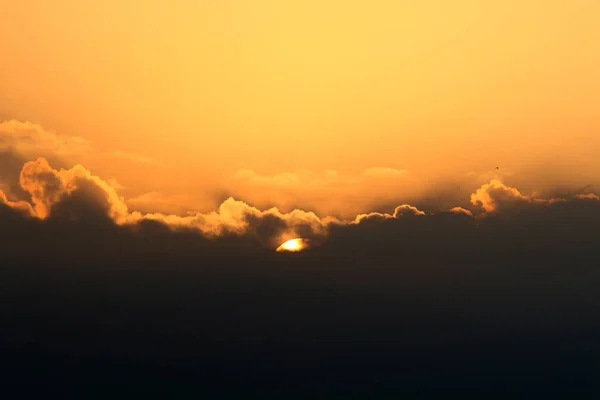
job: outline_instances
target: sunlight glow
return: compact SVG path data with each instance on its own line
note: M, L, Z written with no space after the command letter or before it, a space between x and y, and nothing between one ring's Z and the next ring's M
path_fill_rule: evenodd
M305 239L300 238L297 238L286 241L278 247L276 251L279 252L298 252L303 250L307 248L309 246L308 245Z

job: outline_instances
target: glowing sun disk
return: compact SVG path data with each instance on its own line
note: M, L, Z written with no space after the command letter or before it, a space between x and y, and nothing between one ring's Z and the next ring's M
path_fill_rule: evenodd
M286 241L278 247L276 251L281 252L285 251L292 252L296 252L301 251L307 248L307 244L306 244L304 239L300 238L297 238Z

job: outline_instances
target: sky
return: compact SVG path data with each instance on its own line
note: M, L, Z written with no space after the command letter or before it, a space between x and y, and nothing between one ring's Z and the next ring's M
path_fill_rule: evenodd
M140 205L151 197L163 212L211 211L230 195L260 207L307 208L322 214L350 215L371 210L387 202L415 201L440 183L465 186L465 194L478 188L499 165L499 178L530 192L558 186L581 186L598 182L600 165L594 154L598 144L599 76L600 54L595 50L600 34L596 21L600 5L594 1L390 1L279 2L275 1L111 1L97 2L24 0L5 3L0 31L0 50L5 60L0 67L0 120L30 122L62 136L83 138L95 148L95 157L73 154L68 163L81 163L97 175L120 183L123 195ZM405 182L392 172L379 180L323 190L321 183L334 173L354 181L375 168L405 171ZM463 182L466 174L476 174L477 180Z
M99 390L119 387L135 394L203 394L208 396L291 398L290 394L373 397L428 390L446 395L455 390L541 392L589 391L596 386L600 350L598 325L600 224L600 74L600 2L591 0L300 1L8 0L0 8L0 350L0 381L32 389L77 384Z

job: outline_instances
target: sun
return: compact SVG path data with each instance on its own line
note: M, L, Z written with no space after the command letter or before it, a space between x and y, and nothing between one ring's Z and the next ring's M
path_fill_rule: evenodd
M280 245L276 250L278 252L298 252L303 250L308 247L308 240L301 238L296 238L287 241Z

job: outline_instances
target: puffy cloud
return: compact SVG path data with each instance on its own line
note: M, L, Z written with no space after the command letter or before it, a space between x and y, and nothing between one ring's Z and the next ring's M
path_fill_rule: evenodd
M534 193L527 195L521 193L518 189L506 185L498 180L493 180L489 183L483 185L471 195L471 203L476 206L482 207L487 214L513 210L520 210L525 207L529 207L537 205L550 205L567 201L567 198L553 197L543 198ZM597 199L598 197L592 193L573 194L573 198Z
M72 168L59 170L52 168L46 159L39 159L25 163L20 175L20 186L30 194L33 207L24 202L10 202L2 191L2 202L14 208L31 208L31 214L43 219L51 217L75 220L84 220L103 215L119 224L131 224L146 220L160 221L174 228L185 228L197 230L206 236L239 235L251 234L267 246L278 246L283 241L299 236L317 239L325 236L327 225L337 221L332 218L319 218L316 214L296 209L285 214L275 208L262 211L241 201L229 198L220 205L217 211L206 213L190 213L186 216L158 213L142 213L138 211L130 212L126 202L117 192L114 186L91 173L81 165L77 165Z
M206 213L197 213L186 216L167 215L158 213L147 214L133 213L133 218L138 220L143 219L148 219L160 221L174 227L191 228L197 229L207 236L213 237L230 234L240 235L249 234L255 236L258 240L271 247L277 247L284 241L300 236L314 239L323 238L326 234L327 226L338 221L331 218L320 219L315 213L298 210L294 210L288 213L282 213L276 207L263 211L251 206L244 202L229 197L219 207L217 211Z
M20 183L23 189L30 193L36 214L41 218L46 218L51 214L54 207L65 198L71 196L78 191L93 190L99 196L91 196L90 200L94 200L100 207L106 210L108 216L119 223L124 221L129 213L122 197L119 196L114 188L100 178L93 175L81 165L77 165L70 169L55 170L49 164L47 160L40 158L34 161L27 162L23 167L20 177Z
M244 202L230 197L221 204L216 211L206 213L189 212L185 216L158 212L159 205L151 212L130 211L128 205L139 205L143 203L148 209L161 197L156 193L150 193L127 201L117 193L116 186L92 174L80 164L68 169L53 169L46 159L41 158L24 164L20 177L20 186L30 194L34 215L43 219L53 216L79 220L85 220L95 213L103 213L118 224L129 224L147 220L159 221L173 228L184 228L197 230L206 236L211 237L227 235L251 235L267 246L276 247L285 241L297 237L303 237L319 242L327 236L328 228L333 224L344 223L333 217L319 217L315 213L296 209L284 213L274 206L263 211ZM425 215L422 211L409 205L397 206L392 214L381 214L386 218L400 218L406 215ZM174 198L167 202L176 202L181 199ZM366 216L358 216L355 221L359 221ZM170 203L166 208L172 208ZM374 217L375 213L367 216Z
M340 351L364 354L353 366L361 388L376 386L399 356L406 362L398 370L420 385L440 372L440 365L448 367L449 378L436 386L443 390L456 383L456 376L480 374L485 382L501 368L509 374L522 359L529 364L510 377L520 384L531 381L529 370L544 370L550 358L538 357L560 349L552 370L560 370L566 358L574 366L597 344L596 335L581 335L596 326L599 273L595 267L600 241L597 232L600 201L587 197L549 204L534 203L511 224L494 224L502 211L477 223L463 211L422 215L405 206L394 216L369 224L331 224L328 241L310 251L284 255L262 248L246 238L224 237L207 240L191 230L168 230L163 224L145 219L106 230L90 228L89 224L48 223L7 213L6 207L0 207L0 229L1 277L11 301L3 302L3 315L21 316L6 319L9 329L2 329L3 343L8 343L10 360L47 361L48 349L57 356L59 369L64 364L75 365L64 373L96 376L109 348L111 360L134 365L142 353L147 365L173 365L197 381L197 369L212 365L224 366L204 380L223 382L224 370L233 382L249 367L270 359L267 370L278 374L281 348L296 358L337 362L341 368L355 357L339 359ZM295 217L261 211L231 198L213 214L217 227L223 219L255 235L275 236L295 221L318 220L301 212ZM560 382L559 389L574 382L595 384L597 376L585 364ZM81 200L76 189L51 210L55 213ZM388 357L377 371L359 370L365 359ZM241 366L226 361L240 358L239 337L249 338L253 351L242 352ZM303 367L279 374L282 381L307 371ZM37 346L31 350L31 331L39 332ZM330 351L332 338L343 341L343 347ZM335 379L343 386L348 382L346 370ZM16 301L30 298L33 287L39 301ZM576 338L575 345L565 347L565 338ZM316 372L329 378L330 367ZM152 332L140 341L137 331ZM154 378L164 371L160 369L146 374ZM78 363L60 362L76 355ZM542 377L543 388L553 380ZM107 377L115 363L107 363ZM102 335L98 335L98 321L102 322ZM190 357L199 361L191 366Z
M405 204L406 205L401 205L395 208L393 215L396 219L404 215L413 215L417 216L421 215L425 215L425 213L424 212L419 210L415 207Z
M498 180L492 180L491 182L480 187L476 192L471 195L471 204L482 207L485 211L489 213L498 211L502 208L508 207L512 207L529 204L533 201L533 199L520 193L517 189L507 186Z
M287 213L275 208L262 210L230 197L213 212L182 216L130 212L113 187L80 166L69 169L54 169L43 158L26 164L20 175L37 211L27 203L11 201L0 191L0 273L10 299L29 299L33 287L42 301L4 301L2 312L23 317L9 319L3 333L15 360L34 360L30 347L13 344L30 342L32 329L40 333L40 360L47 360L47 353L93 359L92 375L97 376L97 363L109 348L113 359L138 360L140 354L157 365L192 356L203 364L231 365L223 360L238 357L240 331L257 351L245 352L242 369L280 351L281 345L302 343L291 355L321 360L333 337L343 337L344 348L380 357L387 354L409 360L410 372L424 355L452 368L457 364L447 355L450 347L461 364L460 376L465 370L465 354L475 354L470 372L479 373L483 359L488 360L484 374L497 370L504 360L522 360L525 347L534 350L524 356L533 360L564 345L565 336L579 338L595 324L600 274L595 267L600 241L596 233L600 220L600 201L592 192L568 196L561 201L545 200L492 180L473 192L475 203L488 205L487 217L475 220L464 207L431 214L406 203L387 213L363 214L349 221L339 221L297 209ZM295 235L318 241L326 237L321 246L295 255L275 253L276 246ZM560 353L576 363L595 345L596 336L591 337L582 352ZM420 369L418 384L439 371L437 364L434 371ZM504 213L513 205L526 204L521 213ZM141 331L154 332L142 341L134 333ZM48 329L48 321L58 321L60 329ZM515 370L512 361L504 364L507 372ZM544 360L535 362L534 369L544 368ZM98 321L103 321L103 335L98 335ZM380 382L381 374L375 371L372 382ZM255 238L273 251L256 245ZM337 361L339 351L328 354ZM26 347L25 354L11 350ZM235 370L230 374L236 378L242 370ZM117 305L128 312L114 312ZM215 342L233 345L215 347ZM276 356L273 371L279 371ZM234 349L224 356L223 348ZM339 383L348 379L341 373ZM44 218L26 218L22 214Z
M412 229L428 226L428 222L435 221L451 226L456 216L472 220L473 214L470 210L460 207L455 207L446 212L427 213L409 204L398 205L391 213L381 212L361 213L352 218L340 220L334 217L320 217L316 213L299 209L283 212L277 206L263 210L231 197L220 204L217 210L210 212L189 212L183 216L156 211L151 212L131 211L127 205L144 202L148 209L159 196L152 193L127 201L117 193L116 185L102 179L80 165L67 169L54 169L45 158L39 158L25 163L20 174L20 187L29 194L31 202L9 200L5 192L0 191L0 202L23 213L43 219L66 219L72 221L112 221L119 225L130 225L148 221L160 222L174 229L190 229L209 237L249 235L268 247L276 248L285 241L298 237L306 238L318 243L325 240L332 229L345 226L377 224L382 221L394 221L408 224ZM497 215L516 208L545 206L572 201L599 201L598 196L592 193L584 193L573 196L571 200L555 198L543 199L524 194L498 180L492 180L475 191L471 196L471 203L484 209L484 215Z
M375 221L379 220L394 219L402 218L404 216L425 216L426 213L410 205L403 205L397 206L392 214L375 212L357 215L351 223L356 224L367 221L375 220Z
M357 224L362 222L376 220L383 220L387 219L394 218L394 216L390 214L384 213L375 212L371 212L371 213L360 214L356 216L354 220L351 223Z

